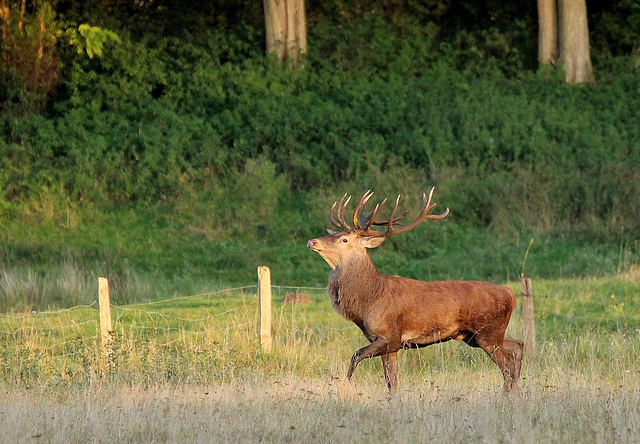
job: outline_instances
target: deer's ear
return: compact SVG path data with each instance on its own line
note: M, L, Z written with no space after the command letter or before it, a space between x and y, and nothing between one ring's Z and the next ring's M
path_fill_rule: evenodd
M367 248L375 248L382 244L386 238L384 237L363 237L362 240L362 244Z
M332 229L327 229L328 234L332 235L335 234L339 233L338 231L330 230Z

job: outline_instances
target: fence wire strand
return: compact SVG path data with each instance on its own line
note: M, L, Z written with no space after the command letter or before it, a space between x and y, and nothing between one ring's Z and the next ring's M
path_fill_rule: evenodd
M207 297L214 296L221 294L234 292L252 288L256 288L257 290L257 285L248 285L244 286L226 289L210 292L206 292L198 294L185 296L177 297L155 301L140 303L130 304L137 306L143 306L154 305L177 301L190 299ZM118 307L112 304L111 303L112 307Z
M180 347L186 350L211 345L221 338L226 341L227 335L234 331L243 331L240 336L244 342L251 339L250 327L255 325L254 314L257 298L247 297L245 291L257 291L257 285L248 285L214 291L122 306L112 304L112 326L113 338L126 353L144 353L144 347L160 349ZM70 365L81 365L101 354L101 340L99 316L97 312L98 299L91 303L58 310L36 311L24 313L0 313L0 336L6 337L8 349L0 350L0 362L10 356L1 353L23 353L36 361L44 359L55 368L63 369ZM202 309L185 308L175 304L181 301L203 299ZM204 314L194 319L187 316L204 310ZM234 295L235 299L225 299L225 295ZM217 301L208 306L207 301ZM163 303L168 306L160 308Z
M45 315L56 315L67 312L67 313L78 310L84 308L91 308L99 302L96 298L91 304L79 305L72 307L58 310L46 311L33 311L25 313L0 313L0 317L13 318L25 318L38 316Z

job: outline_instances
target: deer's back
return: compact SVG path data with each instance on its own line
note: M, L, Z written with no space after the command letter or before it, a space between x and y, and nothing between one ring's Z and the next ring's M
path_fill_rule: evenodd
M435 331L441 326L446 326L450 330L476 330L490 324L505 323L505 327L515 306L515 296L509 288L488 283L473 281L447 281L425 282L400 277L390 276L385 279L384 292L381 296L375 310L371 314L372 318L386 318L388 323L394 319L400 329L419 329L418 326L431 325Z

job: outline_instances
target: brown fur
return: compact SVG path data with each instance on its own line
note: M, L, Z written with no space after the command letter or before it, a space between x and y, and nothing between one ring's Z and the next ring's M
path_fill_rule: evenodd
M323 257L331 267L328 290L334 309L345 318L355 323L362 331L370 344L356 351L352 358L347 376L350 380L358 363L363 359L378 356L382 358L386 382L391 393L397 387L397 353L400 349L417 348L453 339L462 340L471 346L482 348L498 366L503 374L505 391L517 389L521 366L523 346L522 341L505 338L504 334L516 303L513 292L508 288L487 283L472 281L456 281L424 282L396 276L386 276L379 273L369 258L367 248L376 248L385 238L363 236L352 230L345 231L309 241L308 246Z

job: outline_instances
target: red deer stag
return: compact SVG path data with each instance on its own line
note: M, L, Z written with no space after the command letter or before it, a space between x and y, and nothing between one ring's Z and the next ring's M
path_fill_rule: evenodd
M386 276L379 273L369 257L367 249L379 246L386 238L412 230L425 219L442 219L449 213L449 209L439 215L427 214L436 205L431 203L433 187L428 197L423 194L423 207L415 221L405 226L395 226L407 213L396 216L400 195L397 199L388 221L375 220L387 199L376 206L368 216L362 217L361 212L373 194L370 190L362 197L353 214L353 228L345 221L344 214L350 199L345 196L331 207L330 222L343 231L336 232L328 229L329 235L308 241L308 247L319 254L330 266L328 290L334 309L361 329L370 344L356 351L352 357L347 377L350 381L356 367L363 359L381 356L387 387L392 394L397 387L397 352L401 349L418 348L453 339L462 340L471 346L482 348L503 372L505 391L517 389L522 360L523 341L505 338L505 332L516 303L513 292L508 288L487 283L472 281L454 281L424 282L396 276ZM386 226L386 231L376 231L371 226ZM337 205L337 220L335 215Z

